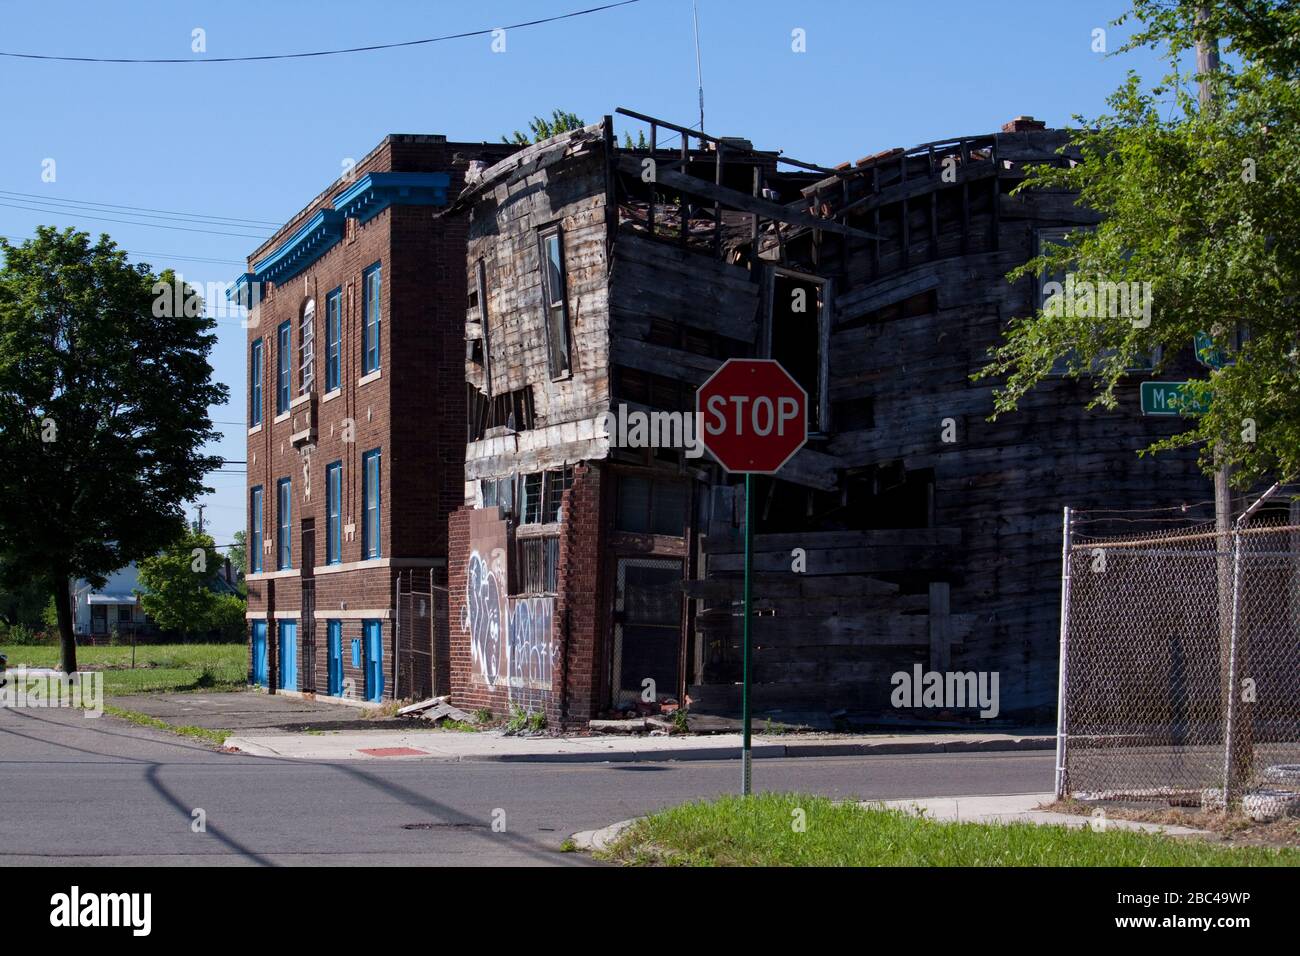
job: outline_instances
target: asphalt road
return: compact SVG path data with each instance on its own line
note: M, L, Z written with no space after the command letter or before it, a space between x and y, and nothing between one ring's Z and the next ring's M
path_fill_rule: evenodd
M615 764L385 762L379 761L323 763L222 754L197 743L107 717L92 720L69 710L0 709L0 865L584 865L586 856L557 852L567 836L690 799L734 792L739 781L739 761ZM1046 752L764 759L753 764L757 790L806 790L837 798L865 799L1039 792L1051 789L1053 754ZM206 831L192 831L196 810L203 810Z

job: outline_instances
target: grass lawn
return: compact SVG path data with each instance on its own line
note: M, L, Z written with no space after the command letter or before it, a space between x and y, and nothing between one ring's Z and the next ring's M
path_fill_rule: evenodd
M103 671L105 693L112 695L204 689L212 690L231 689L246 683L247 649L243 644L163 644L159 645L138 645L135 650L135 670L131 669L132 650L131 646L78 646L78 669ZM8 667L57 667L60 659L58 645L20 646L0 646L0 653L8 655Z
M1230 848L1214 846L1201 840L1113 830L1104 832L1029 824L999 825L935 822L893 810L869 809L816 796L797 794L763 794L748 798L730 797L687 804L651 815L631 827L599 857L634 865L771 866L1177 866L1300 865L1300 851L1252 847ZM800 817L801 810L807 827L801 833L794 825Z

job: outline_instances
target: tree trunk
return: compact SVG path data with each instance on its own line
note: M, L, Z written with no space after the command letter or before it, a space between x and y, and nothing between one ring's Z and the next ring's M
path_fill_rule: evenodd
M75 639L70 601L69 579L62 575L56 575L54 586L54 598L60 635L62 666L64 673L71 674L77 671L77 660Z

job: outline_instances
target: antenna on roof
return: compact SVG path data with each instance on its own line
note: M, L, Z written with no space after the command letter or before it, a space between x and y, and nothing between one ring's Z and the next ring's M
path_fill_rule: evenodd
M699 128L702 132L704 128L704 101L698 20L697 0L692 0L695 48L697 68L698 99L699 111Z

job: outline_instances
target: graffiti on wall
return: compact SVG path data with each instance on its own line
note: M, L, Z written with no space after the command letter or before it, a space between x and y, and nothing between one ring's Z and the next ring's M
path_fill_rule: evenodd
M471 551L466 570L466 600L462 615L462 631L470 636L472 666L476 677L492 688L551 690L555 649L553 638L554 597L508 597L505 549L492 549L486 561L478 549Z

